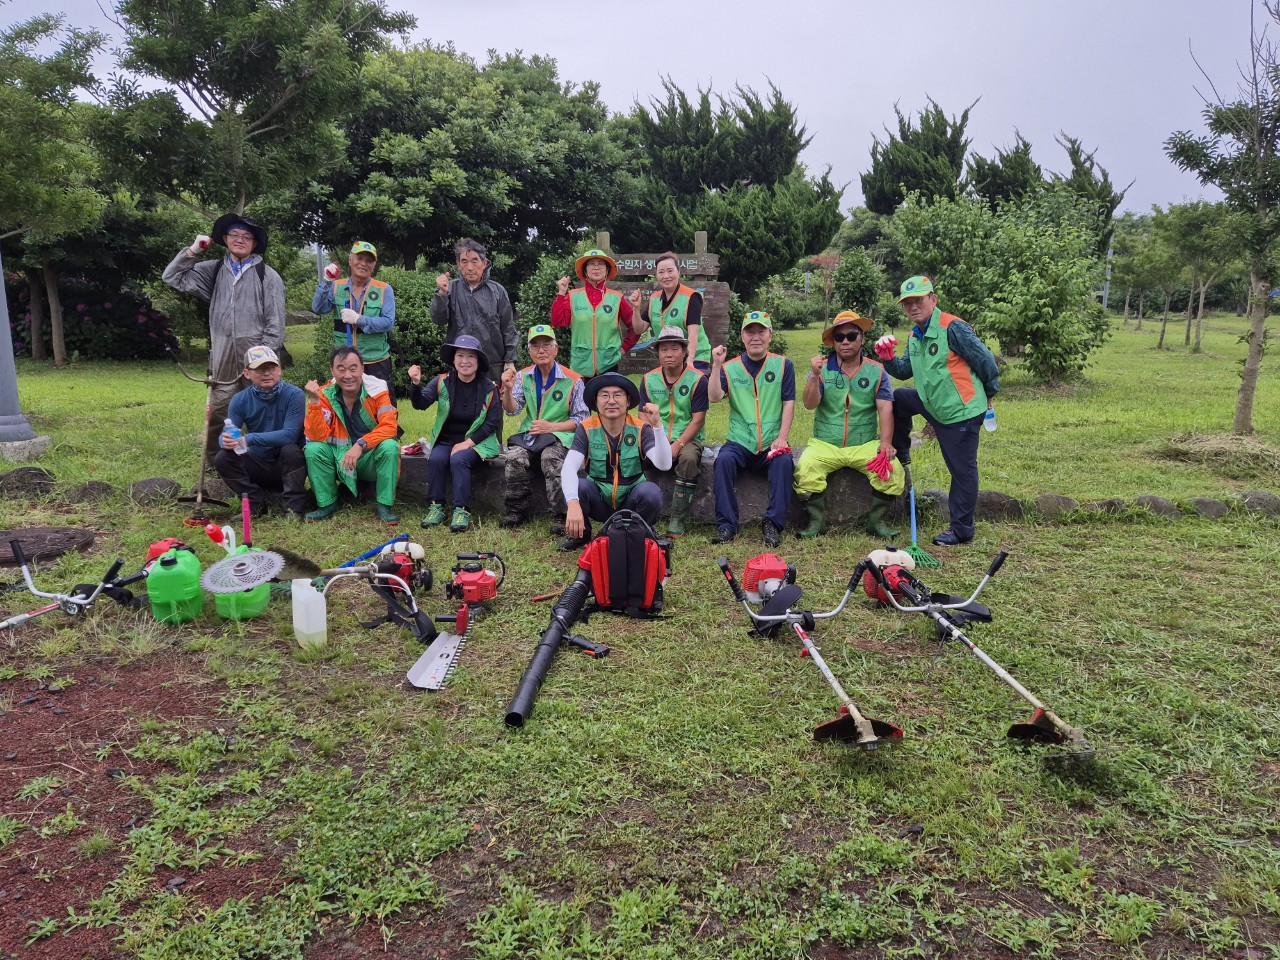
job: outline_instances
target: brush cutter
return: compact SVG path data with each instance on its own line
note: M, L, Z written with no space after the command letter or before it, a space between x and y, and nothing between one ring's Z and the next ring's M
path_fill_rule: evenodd
M124 561L117 557L98 584L80 584L75 586L71 594L40 591L34 584L26 557L18 540L11 540L10 545L14 557L20 567L27 590L35 596L54 601L30 612L13 616L0 622L0 630L17 627L32 619L59 609L69 616L78 616L92 606L100 596L105 595L124 606L134 605L134 595L125 588L130 584L145 579L147 574L145 569L129 576L117 578Z
M869 751L902 739L904 731L891 723L864 715L841 686L807 633L819 620L832 618L841 612L856 589L863 571L860 566L851 578L844 596L836 607L824 614L796 609L803 592L795 583L795 569L774 554L765 554L749 560L744 573L748 588L744 590L735 577L727 558L720 558L717 562L736 599L740 601L754 624L752 634L763 637L774 637L782 626L790 626L802 644L802 656L808 656L817 666L840 700L841 706L837 717L814 728L814 740L833 741ZM751 606L753 600L765 602L758 614Z
M195 496L178 497L178 502L196 504L190 515L183 520L184 525L203 529L211 519L204 508L206 504L229 509L231 505L223 501L205 496L205 474L208 464L208 434L211 415L212 392L215 386L229 386L239 381L239 377L230 381L221 381L212 379L211 374L203 378L196 378L187 372L172 349L167 347L166 350L183 376L193 382L204 384L207 388L204 427L200 438L201 448L200 467Z
M978 586L967 599L933 592L908 569L898 564L885 565L870 556L859 564L865 568L864 589L873 599L907 613L923 612L935 621L940 640L953 639L960 641L986 666L1033 707L1034 711L1029 721L1013 724L1006 733L1009 738L1063 746L1066 758L1085 761L1094 755L1096 749L1086 740L1082 728L1069 726L1021 684L1006 670L973 643L960 628L970 621L991 622L991 613L987 607L975 601L1009 554L1002 550L994 559ZM906 604L898 602L900 597L906 600Z
M913 479L909 466L904 464L906 486L909 492L909 505L911 544L905 550L912 558L916 566L924 568L935 568L940 566L939 561L918 545L917 536L917 522L915 492Z

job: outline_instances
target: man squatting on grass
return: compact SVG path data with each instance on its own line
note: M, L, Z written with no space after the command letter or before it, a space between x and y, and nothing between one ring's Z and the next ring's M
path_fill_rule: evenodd
M655 343L660 365L642 378L640 388L642 407L652 404L657 407L669 438L676 470L667 534L682 536L696 490L705 436L704 427L708 409L707 378L697 369L688 366L688 344L682 329L673 325L663 327Z
M933 537L933 543L951 547L974 539L974 517L979 487L977 454L982 420L999 389L998 369L993 355L967 322L939 310L933 285L929 277L913 276L902 283L898 300L913 325L905 356L895 359L896 337L884 336L875 345L876 353L894 379L915 379L916 388L897 387L894 392L894 426L893 444L902 465L910 464L910 434L913 415L920 414L932 425L952 480L949 495L950 528Z
M301 444L303 433L305 393L295 385L282 382L279 358L269 346L252 346L245 354L243 375L251 386L237 393L230 402L227 416L242 432L242 442L247 449L237 453L237 441L224 431L220 436L220 449L212 461L218 473L237 494L247 497L253 516L261 516L267 509L266 488L280 490L286 515L291 519L300 519L305 506L306 461Z
M618 509L633 510L652 526L656 526L663 502L659 485L645 479L642 460L646 457L659 471L671 468L671 452L656 406L649 404L642 409L643 420L627 414L641 402L638 389L627 377L613 371L591 378L585 389L586 406L597 411L576 427L573 443L564 461L560 479L567 504L566 537L560 542L560 550L573 550L584 546L591 537L591 520L604 521ZM586 477L577 476L585 461L587 468Z
M377 517L387 524L397 524L399 519L392 510L400 461L397 411L382 380L364 374L364 363L358 350L343 345L330 353L332 379L322 388L314 379L306 383L307 405L304 423L306 466L318 508L304 516L307 523L325 520L336 512L339 480L355 496L357 479L376 482Z
M505 469L505 514L499 524L510 529L526 522L531 494L531 472L536 465L543 473L548 503L554 516L549 535L563 537L566 511L560 476L566 454L577 427L589 414L584 399L585 380L580 376L557 362L558 345L551 327L540 323L530 328L527 338L527 349L534 363L519 372L508 370L502 374L501 394L503 409L509 417L524 413L517 433L508 438Z

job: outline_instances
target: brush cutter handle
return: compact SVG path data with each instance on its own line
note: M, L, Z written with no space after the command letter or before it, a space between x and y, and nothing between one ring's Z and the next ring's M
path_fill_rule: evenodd
M1008 555L1008 551L1001 550L994 559L987 573L987 578L994 576L1001 567Z
M717 563L726 579L736 599L741 602L746 603L747 598L745 593L736 579L730 566L728 558L722 557L717 559Z
M112 580L108 585L118 588L125 587L139 581L145 580L150 572L148 568L145 567L138 572L118 580Z
M12 555L20 568L24 568L28 566L28 561L23 551L19 540L14 539L9 542Z
M108 585L114 585L115 579L123 565L123 559L117 558L102 579L102 583Z

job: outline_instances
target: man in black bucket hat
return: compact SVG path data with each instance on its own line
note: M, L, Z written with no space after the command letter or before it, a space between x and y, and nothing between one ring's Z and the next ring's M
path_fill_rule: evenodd
M208 369L212 380L233 382L229 385L211 388L209 427L206 443L211 454L218 451L223 422L232 396L249 383L241 375L245 355L252 346L267 346L279 355L283 348L285 328L285 287L279 274L263 262L262 255L267 245L267 230L242 214L229 213L219 217L212 227L212 236L198 235L190 246L181 250L165 269L161 278L177 291L194 295L209 303L210 356ZM199 259L212 242L225 246L228 252L220 259Z
M656 525L663 504L659 485L645 479L642 462L646 458L660 471L671 468L670 445L661 424L658 408L650 403L642 407L640 419L627 412L641 403L638 388L626 377L613 371L592 378L585 388L586 406L595 412L576 427L574 439L562 467L561 482L567 506L565 538L560 541L560 550L570 551L584 546L591 538L591 520L604 521L618 509L634 510L652 526ZM578 471L586 463L587 475L579 478Z

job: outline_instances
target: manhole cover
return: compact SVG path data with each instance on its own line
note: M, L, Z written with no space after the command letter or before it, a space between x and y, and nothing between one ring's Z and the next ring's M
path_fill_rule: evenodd
M32 527L0 531L0 566L17 566L10 544L13 540L19 541L22 550L29 562L35 560L56 558L72 550L85 551L94 543L95 535L93 531L79 528L47 527Z

